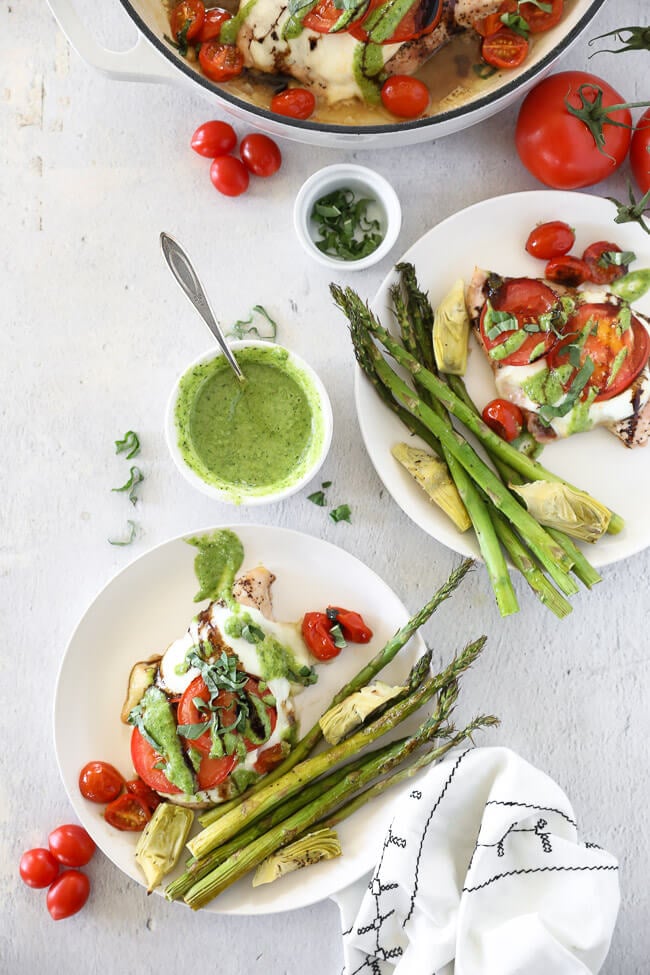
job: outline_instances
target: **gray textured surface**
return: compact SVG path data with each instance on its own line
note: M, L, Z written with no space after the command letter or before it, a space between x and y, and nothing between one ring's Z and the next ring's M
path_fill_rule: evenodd
M114 572L143 550L179 532L231 520L277 523L322 536L357 554L390 583L411 609L419 606L456 561L453 554L422 535L385 494L362 448L353 408L351 357L343 322L327 300L328 273L305 261L291 228L291 205L299 183L313 170L344 155L287 143L279 175L235 201L218 198L208 181L208 163L189 152L188 139L195 126L214 114L206 101L184 89L112 83L90 72L69 49L39 0L3 1L0 12L0 95L2 317L0 410L4 448L1 505L3 748L0 799L0 970L8 975L73 971L111 975L127 971L186 970L199 962L211 972L331 975L340 965L336 909L330 902L290 915L261 919L206 917L148 898L99 854L89 866L93 889L87 909L65 924L52 925L41 893L24 888L16 874L21 850L43 843L50 829L71 815L56 769L51 732L52 687L68 635L88 603ZM465 585L462 600L447 606L426 632L442 656L478 632L489 633L489 648L465 686L465 709L493 709L503 720L497 739L543 768L567 790L585 837L619 855L624 903L605 973L619 975L647 972L649 887L647 882L648 596L648 551L608 570L595 593L578 598L571 619L556 623L519 587L523 612L503 623L494 610L482 569ZM224 321L241 317L254 302L264 303L281 323L280 339L310 360L330 389L335 417L335 440L324 472L353 510L353 524L335 525L302 494L277 507L237 512L197 496L178 476L164 448L161 416L176 372L207 346L205 330L173 283L158 253L158 231L165 228L186 244ZM438 220L475 200L536 185L513 156L515 107L475 128L430 145L344 156L371 164L392 180L404 204L404 223L395 256ZM123 525L124 499L107 491L124 470L111 450L114 438L130 426L141 431L147 479L138 516L144 532L132 549L113 549L104 540ZM641 53L590 61L631 100L644 98L649 55ZM606 4L587 35L639 20L641 4L633 0ZM117 42L129 37L128 25L115 0L94 13L99 31ZM387 263L351 282L371 296L388 267ZM566 57L561 66L586 67L586 37ZM624 191L623 175L596 188L602 194Z

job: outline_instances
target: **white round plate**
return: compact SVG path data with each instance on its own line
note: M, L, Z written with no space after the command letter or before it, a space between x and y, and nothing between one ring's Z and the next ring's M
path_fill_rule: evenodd
M435 308L459 276L468 284L475 265L509 276L543 277L545 263L528 255L524 247L529 232L539 223L560 218L576 229L574 253L580 255L591 242L609 240L638 256L631 268L650 268L650 239L637 224L614 224L615 206L604 198L577 193L542 190L518 193L489 199L456 213L426 233L400 259L415 266L420 286ZM650 482L650 447L630 449L605 429L599 428L546 446L539 460L549 469L588 492L624 517L626 527L617 535L606 535L595 545L582 546L593 566L604 566L637 553L650 545L650 520L647 508L647 486ZM389 492L407 515L427 533L456 552L481 558L473 532L458 533L449 519L436 508L390 453L393 444L405 440L415 443L396 416L381 402L370 384L357 367L355 390L358 417L364 442L375 469ZM468 390L480 409L496 395L491 369L472 336L466 379ZM390 309L389 288L398 278L392 271L381 285L371 305L384 325L394 327ZM634 307L650 315L650 295L646 294Z
M106 855L130 877L145 886L133 854L139 834L118 831L103 821L103 806L84 800L78 790L78 774L87 761L103 760L114 764L127 778L133 775L129 748L131 729L119 720L131 665L163 650L183 633L200 606L192 601L198 587L193 567L196 550L180 536L153 549L122 570L97 596L75 630L62 661L55 694L54 717L55 750L64 784L77 817ZM321 610L329 603L359 610L375 633L368 645L349 645L334 662L318 665L319 681L296 696L296 708L304 731L312 726L337 692L384 644L410 616L399 599L377 575L349 553L317 538L272 526L231 526L243 542L245 553L243 570L262 563L277 575L272 591L275 617L295 621L309 610ZM393 797L376 800L338 827L344 855L287 876L275 883L253 889L250 876L241 880L206 908L218 914L262 914L304 907L331 895L370 870ZM388 682L399 683L425 647L417 635L380 675Z

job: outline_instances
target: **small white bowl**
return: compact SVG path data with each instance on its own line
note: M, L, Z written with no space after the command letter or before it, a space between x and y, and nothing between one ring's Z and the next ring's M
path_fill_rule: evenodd
M287 361L304 384L304 388L312 394L313 414L318 430L320 449L314 449L313 455L307 458L308 465L298 479L275 490L266 491L262 489L248 493L244 490L222 488L207 482L187 463L178 445L178 431L174 417L182 379L189 371L201 364L224 356L220 350L213 348L193 361L176 380L167 405L165 421L165 432L168 448L175 465L188 482L200 492L221 502L239 505L261 505L282 500L296 493L316 475L326 459L331 443L333 428L332 410L328 394L321 380L311 367L297 355L284 347L263 341L240 340L229 343L233 352L251 347L279 349L287 353Z
M336 270L363 270L382 260L395 245L401 226L401 206L395 190L383 176L364 166L343 163L330 165L316 172L305 181L297 195L294 206L294 226L298 237L305 251L315 260L326 267ZM369 216L378 219L384 236L379 246L370 254L357 260L348 260L323 253L315 244L319 237L317 226L311 217L314 205L322 197L336 190L346 188L352 190L357 196L371 199L376 202L369 208Z

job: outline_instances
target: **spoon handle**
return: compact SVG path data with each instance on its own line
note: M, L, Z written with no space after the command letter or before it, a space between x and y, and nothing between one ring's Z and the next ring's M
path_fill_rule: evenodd
M169 267L180 286L201 316L216 339L229 363L241 382L245 378L231 351L220 327L213 314L204 291L195 270L183 248L167 233L161 231L160 238L162 251Z

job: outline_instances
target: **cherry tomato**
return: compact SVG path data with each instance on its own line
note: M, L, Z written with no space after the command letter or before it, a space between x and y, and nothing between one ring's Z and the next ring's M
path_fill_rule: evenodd
M223 24L231 18L231 13L224 9L218 7L214 7L206 10L203 25L197 37L197 41L202 44L213 39L218 38Z
M608 261L603 255L611 253L621 253L621 248L613 243L605 241L600 241L590 244L583 254L583 259L589 268L589 280L597 284L608 284L627 273L628 267L624 264L615 264Z
M41 888L48 887L55 879L59 872L60 863L47 848L35 848L25 852L21 858L19 866L20 875L25 884L33 888Z
M282 762L289 752L289 745L285 742L280 742L263 750L257 757L254 766L254 770L260 774L265 774L277 767Z
M592 185L609 176L623 163L629 147L631 117L628 108L620 109L601 119L602 129L605 142L601 149L584 121L569 112L565 99L572 108L581 110L583 98L591 115L601 114L596 102L602 92L602 107L608 108L624 101L618 92L597 76L582 71L564 71L545 78L532 89L523 101L516 124L516 148L523 165L542 183L558 189L572 189Z
M140 796L127 792L118 797L106 806L104 813L105 821L114 828L123 831L142 831L151 818L152 812L149 806Z
M240 156L247 168L254 174L260 177L269 177L279 170L282 162L282 158L280 150L275 142L264 134L258 133L252 133L243 138L240 145Z
M550 260L546 265L545 278L550 281L568 287L576 287L590 279L590 268L585 261L571 255L564 255Z
M524 424L524 417L521 409L515 404L507 400L497 398L489 402L482 411L482 418L485 423L504 440L511 442L521 434Z
M525 0L519 6L519 12L526 22L529 30L531 34L540 33L550 29L556 25L561 19L564 7L564 0L546 0L545 6L550 5L551 10L544 10L543 7L529 0Z
M217 82L224 82L240 75L244 66L243 54L234 44L222 44L216 39L201 45L199 52L199 63L204 74L211 80Z
M141 779L137 777L126 782L126 791L130 793L138 798L153 812L161 802L160 796L145 783Z
M640 192L645 195L650 189L650 109L647 109L640 117L633 132L630 147L630 161L631 169Z
M382 86L381 93L381 99L385 108L395 116L409 119L418 117L425 112L429 104L430 94L426 85L418 79L404 75L393 75L386 80Z
M492 339L487 335L485 322L487 313L487 304L482 311L480 321L480 328L482 340L488 352L503 343L518 330L525 328L526 323L537 322L540 315L551 311L558 304L558 295L549 287L538 280L527 278L514 278L504 282L490 297L490 303L495 311L509 312L517 321L517 327L500 333ZM557 340L552 330L547 332L534 332L527 336L522 345L508 355L499 360L502 365L528 365L534 352L537 358L546 353Z
M217 120L211 120L198 127L191 138L191 148L201 156L212 158L228 154L234 149L237 143L237 137L235 131L228 123Z
M85 829L75 824L66 824L58 827L49 834L48 843L50 851L59 862L67 866L74 867L83 866L89 862L95 851L95 843Z
M372 638L373 632L367 625L360 614L356 612L347 610L341 607L328 606L326 610L326 614L333 624L339 624L346 640L350 642L364 644L369 642Z
M303 88L289 88L271 97L270 110L280 115L306 121L313 113L316 102L315 97L311 91Z
M205 15L205 8L202 0L182 0L172 10L170 16L170 25L172 36L179 44L183 41L190 41L196 38L203 26Z
M82 769L79 776L79 789L84 798L97 803L106 803L117 797L123 790L125 781L120 772L108 763L101 761L94 761L86 764Z
M65 870L52 884L48 891L46 901L48 910L51 916L55 921L66 918L75 914L83 907L89 897L90 885L88 877L79 870Z
M509 28L505 27L483 38L481 46L481 56L485 62L499 69L511 69L520 66L528 55L529 43L527 39Z
M302 634L305 642L310 651L316 659L323 661L332 659L340 654L341 648L336 646L330 633L333 623L325 613L315 612L305 613L302 623Z
M243 194L249 187L249 173L243 163L235 157L230 155L225 155L214 158L210 170L210 179L217 190L224 195L233 197Z
M573 367L565 383L565 389L569 388L578 370L589 356L594 367L582 394L583 399L591 388L599 390L594 400L599 401L610 399L628 388L646 365L650 349L650 341L646 328L633 316L629 327L622 332L617 325L621 306L606 302L602 303L586 303L580 306L567 325L567 336L549 353L548 360L549 368L555 370L559 367L569 365ZM579 366L574 361L576 339L589 324L590 331L579 351ZM624 348L626 352L621 364L620 358ZM612 369L616 364L617 371L612 375ZM594 322L598 327L593 335Z
M525 248L528 253L537 258L548 261L549 259L567 254L571 249L575 241L575 233L569 225L561 221L550 221L538 225L530 233L526 242Z

